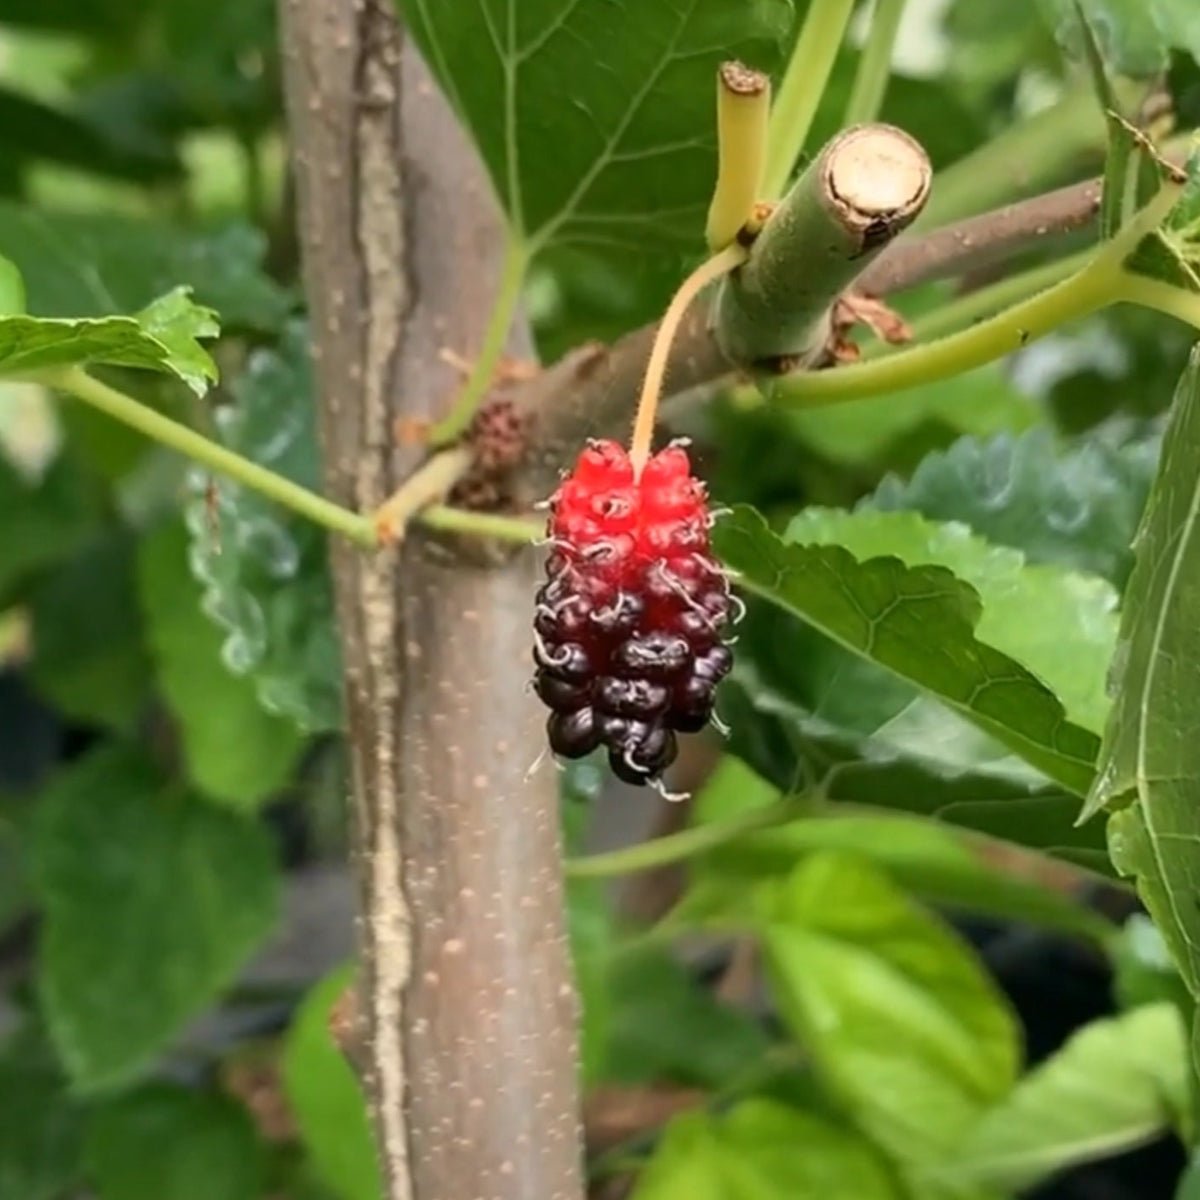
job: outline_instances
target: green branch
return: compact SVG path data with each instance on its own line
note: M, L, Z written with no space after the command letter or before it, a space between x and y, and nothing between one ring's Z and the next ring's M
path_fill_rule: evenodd
M373 519L351 511L243 457L91 376L81 367L75 366L40 373L37 378L41 382L66 392L202 466L228 477L328 529L340 534L365 547L375 547L377 539Z
M779 379L771 389L770 400L815 407L874 395L890 393L949 378L984 365L1016 351L1071 320L1087 316L1111 304L1116 297L1119 272L1109 261L1094 258L1090 264L1065 280L991 318L958 333L861 364L821 371L801 372Z
M764 184L764 199L773 200L781 196L799 159L855 6L854 0L812 0L786 70L771 116Z
M542 539L546 532L545 522L521 517L454 508L442 505L433 505L420 511L418 519L429 528L441 531L467 534L527 544Z
M1090 153L1100 160L1103 156L1108 131L1096 100L1087 88L1068 93L1060 102L1012 125L1003 132L938 173L937 184L930 201L915 227L922 230L931 229L996 207L1070 177L1069 170Z
M961 332L856 365L820 371L797 372L777 380L771 390L770 400L813 407L899 391L956 376L1010 354L1068 322L1092 314L1123 300L1135 300L1192 322L1200 315L1190 294L1131 274L1123 264L1142 240L1157 229L1178 200L1182 186L1169 182L1077 271L1044 290Z
M230 450L88 374L81 366L38 372L36 381L67 393L203 467L228 478L311 521L368 549L379 545L377 515L363 515L343 507ZM530 519L458 509L437 503L407 514L430 529L528 543L544 535L544 523Z
M1179 288L1162 281L1152 279L1129 272L1123 272L1118 288L1118 300L1135 303L1173 317L1200 330L1200 295Z
M509 232L506 237L499 287L478 354L468 377L447 416L430 430L429 440L432 447L444 446L456 440L466 431L492 383L497 366L503 354L520 300L531 257L529 247L515 233Z
M676 863L716 849L751 833L789 823L803 816L808 809L806 797L792 797L782 801L725 819L692 827L679 832L615 851L566 860L565 871L568 878L599 878L634 873Z
M905 6L905 0L876 0L869 32L857 69L843 124L849 126L874 121L881 110L891 72L891 62L897 34Z

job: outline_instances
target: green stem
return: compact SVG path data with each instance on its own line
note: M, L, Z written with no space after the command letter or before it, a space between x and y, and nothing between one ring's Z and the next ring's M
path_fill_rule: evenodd
M520 300L531 256L528 246L513 232L506 237L499 287L478 354L470 374L447 416L430 430L430 445L437 447L453 442L465 432L490 386L507 341Z
M1060 282L1085 267L1095 254L1089 250L1033 268L950 300L912 322L912 344L918 345L962 330L982 319L990 317ZM903 352L903 347L875 339L863 348L863 358L868 360Z
M1182 185L1169 182L1083 267L1067 278L992 317L958 333L871 361L838 369L794 373L775 382L770 399L813 407L894 392L959 375L1016 351L1071 320L1086 316L1123 299L1135 299L1193 323L1197 315L1187 293L1132 276L1122 265L1144 237L1157 228L1178 201Z
M896 37L905 6L905 0L876 0L869 33L857 69L843 124L847 126L875 121L881 109L889 80L891 63Z
M377 542L373 520L340 506L293 482L213 442L186 426L165 416L89 375L82 367L75 366L40 373L37 380L66 392L159 443L182 454L201 465L226 476L332 531L343 535L365 547L374 547Z
M713 850L750 833L788 823L800 817L806 810L806 799L793 797L774 804L754 809L727 819L691 827L680 832L618 850L565 861L565 872L568 878L600 878L639 872L679 862Z
M774 200L781 196L802 151L855 5L853 0L812 0L780 87L771 117L764 184L764 199Z
M1125 271L1120 276L1118 300L1139 304L1171 316L1200 330L1200 296L1164 282Z
M546 528L545 523L526 518L459 509L443 505L432 505L420 511L417 518L427 527L445 532L454 532L523 543L537 541L545 536Z
M1070 320L1087 316L1111 303L1115 299L1116 273L1110 266L1101 271L1095 258L1092 264L1063 281L993 317L953 335L857 365L821 371L797 373L777 381L771 392L771 400L815 407L873 395L891 393L949 378L1010 354Z
M1097 158L1102 157L1106 138L1105 122L1090 89L1075 90L1053 106L1012 125L984 145L940 171L929 203L914 227L925 231L993 208L1062 180L1086 153L1094 152Z

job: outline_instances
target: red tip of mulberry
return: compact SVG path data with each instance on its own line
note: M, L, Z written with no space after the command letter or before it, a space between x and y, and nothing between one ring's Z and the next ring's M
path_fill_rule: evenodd
M552 501L549 532L556 546L546 563L547 581L537 593L536 692L552 711L548 730L553 750L567 757L579 757L604 744L614 773L626 781L642 784L658 779L677 754L675 731L698 732L710 720L717 685L731 667L732 657L721 639L731 608L726 578L709 551L707 494L703 484L692 475L687 451L675 444L651 457L637 482L625 448L612 441L594 441L586 447Z

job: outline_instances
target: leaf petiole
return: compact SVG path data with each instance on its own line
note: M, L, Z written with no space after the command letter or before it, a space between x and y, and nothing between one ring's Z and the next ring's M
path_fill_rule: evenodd
M448 414L430 430L429 441L432 447L442 447L458 439L466 431L490 386L503 353L517 310L531 259L530 247L518 235L510 231L507 235L498 290L483 336L482 342L470 373Z
M40 382L65 392L197 463L229 477L324 527L366 547L377 545L373 519L353 512L237 454L90 375L80 365L38 373L36 378Z

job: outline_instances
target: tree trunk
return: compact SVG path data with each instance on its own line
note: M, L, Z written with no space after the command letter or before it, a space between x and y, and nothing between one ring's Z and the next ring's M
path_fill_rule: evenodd
M365 1083L384 1166L388 1200L577 1200L581 1194L575 998L564 928L556 777L552 768L525 777L544 745L536 703L526 692L536 557L528 551L496 567L467 562L458 548L414 529L400 549L372 555L338 544L333 556L344 665L362 903L360 1008L365 1023ZM320 392L326 493L365 512L382 502L420 458L396 430L443 413L460 380L439 354L445 348L469 355L480 340L498 273L503 236L490 188L458 125L384 0L280 0L304 261Z

